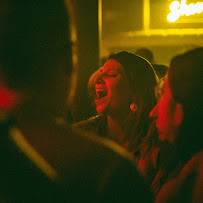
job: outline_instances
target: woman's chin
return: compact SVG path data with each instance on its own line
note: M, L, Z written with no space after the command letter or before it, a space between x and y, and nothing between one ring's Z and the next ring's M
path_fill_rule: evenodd
M100 114L105 112L106 111L107 103L107 97L102 97L104 98L98 99L95 100L96 108L97 112L100 113Z
M105 111L104 107L100 106L96 106L98 107L96 109L99 114L103 114Z

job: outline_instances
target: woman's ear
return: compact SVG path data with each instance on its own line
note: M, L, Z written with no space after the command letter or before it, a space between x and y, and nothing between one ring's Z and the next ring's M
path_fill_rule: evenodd
M183 120L184 114L182 106L180 103L176 103L176 105L174 115L174 123L176 126L180 126Z

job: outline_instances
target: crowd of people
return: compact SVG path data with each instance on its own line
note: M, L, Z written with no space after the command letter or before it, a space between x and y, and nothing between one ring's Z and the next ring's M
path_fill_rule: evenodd
M98 115L86 120L71 125L67 123L67 107L71 101L73 94L72 78L75 73L72 57L71 26L70 2L61 0L25 1L8 0L0 2L0 136L0 159L1 163L0 174L0 202L7 202L203 202L203 163L202 120L202 87L203 47L199 47L177 55L172 58L169 67L165 67L164 71L158 74L157 67L163 65L155 64L137 53L133 54L125 51L110 54L104 65L97 70L91 77L88 85L92 103Z

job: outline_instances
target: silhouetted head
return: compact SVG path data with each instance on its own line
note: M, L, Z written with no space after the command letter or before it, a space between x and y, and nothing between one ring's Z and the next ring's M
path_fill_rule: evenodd
M147 48L140 48L136 50L135 54L136 54L143 57L149 61L150 63L154 63L154 56L152 52L152 51Z
M52 110L61 112L66 102L69 83L72 70L72 59L69 23L69 17L67 12L67 8L64 2L60 0L31 1L22 0L16 1L14 0L0 1L0 71L5 84L7 87L16 91L27 92L38 103L47 101L47 103L53 103Z
M186 160L195 153L202 149L202 111L202 97L203 93L201 88L202 82L203 52L203 48L197 48L186 52L182 54L176 55L171 61L167 75L162 88L160 92L160 97L157 104L151 112L150 114L155 120L158 130L160 139L169 141L176 149L176 156L183 161Z
M203 148L202 141L202 124L203 110L202 112L203 94L202 84L203 78L203 73L202 69L203 65L203 47L199 47L188 51L182 54L176 56L172 59L168 73L169 83L175 101L181 104L183 109L183 119L180 130L178 141L178 145L183 156L187 156L187 154L194 153L199 150Z

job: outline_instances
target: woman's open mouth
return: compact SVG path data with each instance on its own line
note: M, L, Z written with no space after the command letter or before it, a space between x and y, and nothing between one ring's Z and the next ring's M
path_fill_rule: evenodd
M102 88L96 88L96 95L97 97L95 101L96 106L97 110L98 113L102 113L104 110L107 103L108 103L107 90Z
M98 100L106 96L107 95L107 91L101 90L96 90L96 94L97 98L96 99Z

